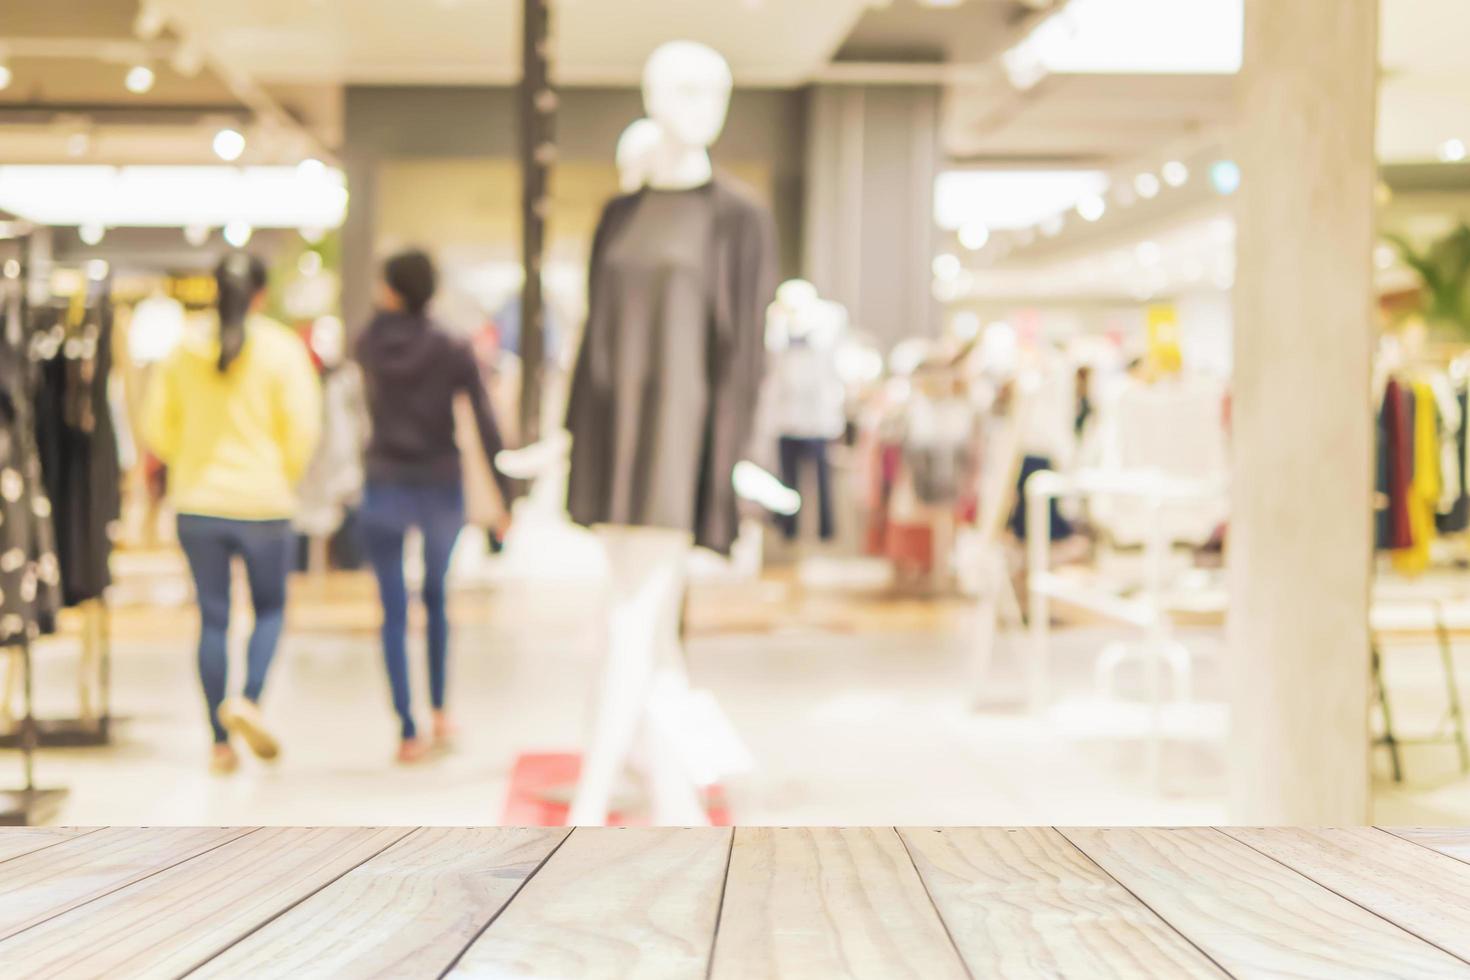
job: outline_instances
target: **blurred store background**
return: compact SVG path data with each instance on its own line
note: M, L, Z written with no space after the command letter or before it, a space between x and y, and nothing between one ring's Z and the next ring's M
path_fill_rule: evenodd
M666 41L697 40L725 56L736 83L714 165L749 187L775 223L780 289L766 319L766 366L736 545L691 556L679 635L690 688L661 716L713 820L755 824L1208 824L1239 820L1452 824L1470 820L1470 751L1461 704L1470 692L1470 68L1470 6L1459 0L1325 0L1309 5L1343 24L1300 41L1354 79L1382 64L1375 101L1345 89L1337 115L1311 116L1280 51L1292 20L1250 0L551 0L548 86L522 84L528 0L258 0L53 0L7 5L0 21L0 294L6 302L6 431L40 455L66 595L56 629L0 655L0 788L59 788L64 796L12 796L18 817L81 824L550 823L564 820L604 697L606 562L597 536L567 520L560 432L589 305L588 270L599 215L619 189L618 140L645 111L640 89L647 56ZM301 333L326 387L325 438L340 449L365 438L352 397L351 345L371 315L379 261L408 245L430 250L442 273L434 317L472 344L510 444L533 447L508 535L467 528L452 562L454 751L401 767L378 643L379 608L355 529L361 474L328 466L307 478L287 628L265 709L285 747L280 762L213 777L194 664L196 616L159 464L138 434L149 376L214 298L213 266L230 247L263 257L271 268L270 315ZM1309 209L1341 206L1374 226L1357 278L1332 279L1312 256L1353 266L1357 238L1250 193L1266 186ZM663 819L635 752L610 801L615 820ZM538 228L542 294L524 317L527 222ZM1283 802L1312 770L1337 779L1317 810ZM1283 125L1273 135L1251 96L1281 79ZM1268 545L1276 521L1283 547L1322 576L1283 574ZM1372 599L1334 571L1374 563ZM528 160L550 179L545 197L522 198ZM1300 147L1318 146L1328 168L1317 185ZM1353 418L1351 432L1312 429L1331 415ZM1325 324L1362 295L1362 319Z

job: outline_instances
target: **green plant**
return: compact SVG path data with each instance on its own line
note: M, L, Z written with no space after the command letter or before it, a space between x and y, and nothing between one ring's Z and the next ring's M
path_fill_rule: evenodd
M1470 226L1462 222L1457 228L1422 251L1401 236L1389 236L1389 240L1396 246L1407 265L1417 273L1423 283L1422 314L1431 326L1452 329L1464 339L1470 339Z

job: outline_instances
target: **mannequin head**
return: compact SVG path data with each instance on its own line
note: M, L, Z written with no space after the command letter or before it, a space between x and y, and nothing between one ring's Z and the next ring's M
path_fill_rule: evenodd
M689 41L677 41L664 44L654 51L646 63L643 76L643 94L646 113L661 128L664 139L683 148L707 149L718 138L724 127L733 85L733 77L728 64L720 54L706 45Z
M777 289L776 300L780 305L794 312L812 306L818 301L819 295L815 285L803 279L791 279L781 284Z
M662 132L658 124L647 118L640 118L627 127L618 140L616 151L616 162L621 190L625 193L632 193L642 188L648 181L652 159L662 139Z

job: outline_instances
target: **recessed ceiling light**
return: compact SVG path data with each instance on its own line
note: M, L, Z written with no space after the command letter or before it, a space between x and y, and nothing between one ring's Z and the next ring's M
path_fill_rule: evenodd
M298 165L298 171L302 176L314 178L319 176L325 173L326 168L324 163L318 159L309 157L302 160Z
M183 231L185 239L190 245L197 247L203 246L208 240L211 232L208 226L200 224L186 225Z
M1147 200L1157 197L1161 190L1161 183L1159 177L1149 172L1137 174L1133 183L1135 189L1139 196Z
M1229 196L1233 194L1239 189L1242 178L1241 170L1238 164L1232 160L1226 159L1215 162L1210 169L1210 180L1217 193L1223 196Z
M966 248L972 251L977 251L985 247L991 236L989 228L985 224L978 222L972 222L961 227L958 234L960 243Z
M962 264L959 258L953 254L945 253L935 257L933 261L933 274L938 280L946 282L956 280L962 271Z
M1088 195L1079 200L1076 206L1077 213L1085 220L1089 222L1095 222L1099 220L1105 215L1107 208L1106 202L1101 195Z
M1188 167L1182 161L1175 160L1165 163L1161 170L1164 181L1171 187L1177 188L1183 186L1188 180L1190 175Z
M0 91L8 88L13 79L13 74L11 70L7 65L0 63Z
M241 133L233 129L226 128L218 131L213 138L213 149L217 156L228 163L238 160L245 150L246 140Z
M105 227L98 223L89 223L80 226L78 234L82 242L89 246L95 246L101 243L105 235Z
M140 64L130 68L125 77L125 86L128 91L135 94L145 94L151 90L155 83L155 74L151 68L146 65Z
M1467 156L1467 148L1464 140L1453 138L1442 143L1438 149L1439 158L1442 162L1451 163L1463 162Z
M236 248L243 248L250 240L253 234L253 229L250 224L240 221L232 221L225 225L223 231L223 237L228 244Z

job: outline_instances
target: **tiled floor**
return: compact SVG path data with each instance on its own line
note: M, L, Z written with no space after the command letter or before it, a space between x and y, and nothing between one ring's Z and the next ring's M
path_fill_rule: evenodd
M701 588L691 607L690 665L694 682L713 691L757 758L759 770L728 787L736 821L747 824L1203 824L1224 822L1222 754L1208 735L1222 723L1218 708L1186 711L1172 721L1189 737L1170 746L1162 788L1149 780L1140 741L1125 732L1129 721L1091 695L1092 661L1108 634L1089 628L1061 632L1056 657L1063 705L1043 722L1003 704L1016 679L1004 663L990 689L1002 706L972 711L965 606L803 596L786 583ZM337 578L301 589L268 694L267 712L285 742L285 758L273 768L248 762L232 779L213 778L205 771L206 733L192 664L190 616L157 608L117 614L115 708L127 718L118 745L104 750L48 752L39 761L42 780L71 788L61 820L79 824L486 824L500 819L510 768L518 752L576 749L596 660L596 593L583 584L473 590L459 594L451 697L464 730L455 753L412 769L391 764L395 732L377 652L371 586L361 579ZM1436 749L1410 755L1414 787L1384 792L1378 820L1459 824L1470 818L1470 784L1450 778ZM43 709L65 710L75 654L66 643L55 643L38 656ZM1434 677L1408 668L1402 675L1404 725L1431 709ZM1218 637L1203 632L1191 638L1200 653L1197 695L1218 696ZM0 754L0 782L10 782L14 754Z

